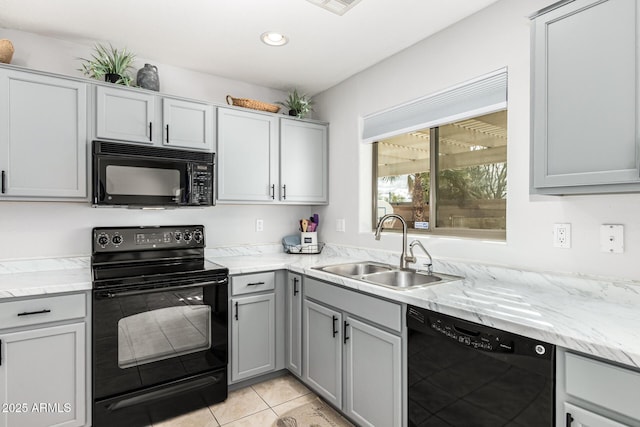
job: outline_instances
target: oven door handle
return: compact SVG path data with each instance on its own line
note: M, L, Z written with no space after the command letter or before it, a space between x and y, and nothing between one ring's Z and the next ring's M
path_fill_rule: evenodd
M113 292L109 291L99 291L95 294L97 298L106 298L110 299L115 298L132 296L165 291L180 290L202 287L221 285L228 283L228 277L222 280L202 282L195 283L186 285L176 286L159 287L155 288L138 290L124 291Z
M220 383L224 378L224 374L218 373L206 377L194 380L188 383L182 383L162 389L158 389L144 394L120 400L107 406L107 410L112 412L118 410L124 409L136 405L152 403L160 399L166 399L170 397L194 391L211 385Z

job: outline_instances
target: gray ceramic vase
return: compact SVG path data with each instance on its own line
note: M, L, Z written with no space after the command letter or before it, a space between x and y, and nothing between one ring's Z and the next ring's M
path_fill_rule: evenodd
M149 64L145 64L137 73L137 84L139 87L155 91L159 91L159 80L157 67L153 65Z

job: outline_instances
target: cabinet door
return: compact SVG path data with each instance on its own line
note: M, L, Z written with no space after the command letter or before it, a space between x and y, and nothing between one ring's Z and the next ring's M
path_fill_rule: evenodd
M2 172L2 196L81 198L87 197L87 157L86 153L87 139L87 128L86 115L87 107L86 84L65 79L9 70L0 71L0 147L0 165Z
M321 124L311 123L288 119L281 119L280 138L280 170L281 200L288 202L327 203L328 199L328 153L327 126Z
M304 346L303 380L325 399L339 409L342 408L342 353L343 325L341 313L334 310L305 299L303 304L304 318L304 332L303 336Z
M271 371L275 369L275 294L269 294L234 298L231 300L232 326L232 340L231 347L232 355L231 359L232 369L231 380L236 381L241 380Z
M299 377L302 376L302 277L297 274L288 273L286 289L286 341L285 345L286 351L286 365L287 369Z
M155 108L155 95L129 90L97 86L96 91L96 137L131 142L137 142L150 144L161 137L162 129L154 128Z
M402 427L402 399L401 338L396 336L351 317L346 317L347 327L345 331L345 403L344 410L346 415L362 426L393 426Z
M578 407L568 403L564 403L564 414L563 418L567 427L626 427L626 425L617 422L605 417Z
M0 410L0 427L44 427L48 426L69 427L85 425L86 414L85 409L85 323L78 323L0 335L1 362L0 369L0 403L8 405Z
M168 98L163 98L163 118L164 132L163 145L210 151L214 151L214 111L213 106L201 103L184 101Z
M278 187L277 182L277 118L269 115L222 108L218 108L218 200L239 201L253 201L270 202L275 200Z
M638 24L638 6L636 0L577 0L538 17L534 24L533 138L532 163L533 188L541 188L542 193L564 193L557 190L544 190L544 188L561 187L569 188L568 192L594 192L580 187L608 184L640 183L640 146L637 127L638 117L636 80L638 75L638 49L636 35ZM603 186L595 191L616 191L610 187Z

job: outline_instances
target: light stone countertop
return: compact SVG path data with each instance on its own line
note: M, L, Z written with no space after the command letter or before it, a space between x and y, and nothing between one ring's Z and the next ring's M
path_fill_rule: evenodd
M0 299L23 297L79 291L92 290L92 283L89 257L77 257L75 258L62 258L4 261L0 261Z
M398 265L399 253L330 246L326 246L321 255L293 255L257 251L253 253L226 253L222 250L211 251L206 255L209 260L228 267L232 275L279 269L285 269L390 300L417 306L529 337L640 369L640 282L592 278L546 273L541 273L476 264L449 262L434 260L435 272L463 276L463 280L406 290L397 290L323 272L311 267L366 260Z
M285 269L393 301L414 305L550 343L640 369L640 282L582 277L547 273L541 273L468 263L434 260L435 271L465 277L462 280L402 291L342 277L315 269L313 267L356 261L373 261L397 265L399 253L327 245L320 255L285 255L277 245L206 249L206 258L210 261L228 267L231 275ZM0 299L91 290L90 257L39 260L0 261Z

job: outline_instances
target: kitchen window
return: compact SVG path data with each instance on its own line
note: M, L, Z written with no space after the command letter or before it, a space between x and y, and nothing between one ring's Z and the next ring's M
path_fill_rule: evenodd
M374 143L374 200L375 224L384 214L397 213L404 217L412 232L433 232L452 235L472 236L503 239L506 227L507 169L506 157L507 141L507 111L503 110L439 126L422 129L383 139ZM390 220L384 227L402 229L398 221Z
M502 69L445 90L364 118L363 127L363 142L373 144L372 221L374 227L384 214L395 213L406 219L411 232L502 240L506 238L507 164L507 71ZM402 229L399 221L388 219L384 229Z

